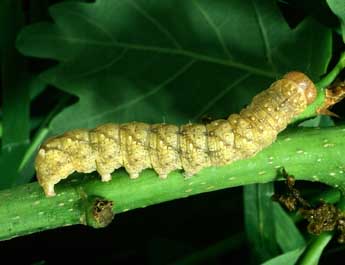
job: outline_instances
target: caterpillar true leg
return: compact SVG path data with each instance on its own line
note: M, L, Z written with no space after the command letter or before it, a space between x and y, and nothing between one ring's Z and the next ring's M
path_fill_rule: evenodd
M101 179L103 182L107 182L111 180L112 178L110 173L106 174L101 175Z
M189 124L180 126L165 124L158 124L150 125L139 122L134 122L123 124L108 124L102 125L92 130L80 129L69 131L62 135L47 140L41 147L36 158L35 165L38 181L43 188L47 196L55 196L54 185L62 179L66 178L75 171L85 173L96 171L102 176L102 181L111 181L111 173L118 168L124 166L131 178L137 178L142 170L148 168L153 168L161 178L166 178L171 171L184 168L186 176L194 175L204 167L225 165L237 160L251 157L268 145L275 141L277 134L285 128L292 118L304 111L307 106L315 100L316 94L316 88L310 79L301 72L290 72L275 82L266 90L255 96L250 104L238 114L232 114L227 119L213 121L207 124Z

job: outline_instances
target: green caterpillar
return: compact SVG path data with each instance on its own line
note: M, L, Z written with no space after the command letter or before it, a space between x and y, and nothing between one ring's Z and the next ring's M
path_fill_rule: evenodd
M277 134L284 129L293 118L301 113L315 100L317 93L314 83L302 72L289 72L271 85L268 89L255 96L250 105L237 114L232 114L227 119L214 121L208 124L188 124L180 126L165 124L155 124L151 125L139 122L134 122L123 124L105 124L91 130L83 129L77 129L49 139L41 146L35 161L35 166L38 180L47 196L55 196L54 185L71 174L75 171L85 173L96 171L101 175L102 181L111 181L111 173L121 167L125 167L131 178L137 178L142 170L148 168L153 168L161 178L166 178L171 171L178 169L183 169L186 176L192 176L205 167L225 165L237 160L244 159L254 156L258 152L275 141Z

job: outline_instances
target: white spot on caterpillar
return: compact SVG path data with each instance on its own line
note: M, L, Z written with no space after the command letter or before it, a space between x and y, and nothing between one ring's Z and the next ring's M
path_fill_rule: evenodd
M266 174L266 171L262 171L258 172L259 175L263 175Z
M319 181L319 178L315 175L312 176L312 177L315 181Z
M235 177L230 177L227 179L231 181L235 180Z
M273 163L273 161L268 161L268 164L272 165Z
M14 216L12 219L16 220L20 219L20 216Z
M330 172L329 175L331 176L335 176L337 174L333 172Z
M33 192L30 196L32 198L38 197L38 193L37 192Z
M38 200L36 201L32 204L36 205L40 204L40 201Z
M43 215L45 213L41 211L37 213L39 214L37 215Z
M345 173L341 170L338 172L341 174Z
M332 143L326 143L322 146L326 148L330 147L334 147L334 144Z
M290 141L292 139L288 137L283 140L285 141Z
M69 208L68 211L71 212L75 209L72 208Z
M38 153L39 156L44 157L46 153L44 149L40 149Z
M323 159L319 158L318 157L317 162L321 162L322 160Z
M193 189L188 189L184 191L188 193L193 191L191 190Z
M187 184L190 186L193 185L193 182L191 182Z
M282 167L283 166L277 165L273 168L278 169Z
M124 208L122 212L126 212L130 210L131 209L127 208L125 210Z
M302 150L297 150L296 153L299 154L303 154L305 152Z
M275 158L272 156L271 156L267 159L272 160Z
M69 202L73 202L73 199L72 198L67 201Z
M61 203L58 204L59 207L63 207L65 204L61 202Z
M202 182L199 184L203 185L206 185L206 182Z
M215 186L211 185L212 186L209 186L205 189L209 190L215 188Z

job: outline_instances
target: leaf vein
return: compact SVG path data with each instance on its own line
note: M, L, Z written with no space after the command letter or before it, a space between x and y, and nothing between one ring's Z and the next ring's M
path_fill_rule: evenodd
M148 20L158 28L158 30L162 32L169 40L173 42L174 46L179 49L182 49L182 47L180 44L172 34L158 21L151 15L145 10L132 0L126 0L129 4L139 12Z
M93 124L92 121L103 116L108 115L129 107L136 104L153 95L157 93L163 88L176 79L188 70L195 62L195 60L190 61L184 65L169 78L165 80L159 84L154 88L146 93L139 96L125 103L118 105L117 107L110 110L101 112L88 119L88 125L89 123Z
M131 49L135 50L157 52L167 54L177 55L184 56L191 58L195 60L203 61L222 65L242 70L247 71L254 74L271 78L276 78L276 74L273 72L267 71L245 64L233 61L226 60L186 50L179 50L168 48L164 48L160 47L135 44L120 42L117 41L108 43L103 41L96 41L78 38L70 37L58 37L62 40L65 40L71 42L75 42L75 43L79 42L83 44L97 45L105 47L118 47ZM55 36L54 39L59 38Z
M199 4L196 0L193 0L194 5L196 6L206 21L208 23L215 33L222 47L224 52L228 57L230 59L232 59L232 56L227 47L223 37L217 26L214 24L212 20Z
M79 75L76 75L72 78L80 78L89 76L89 75L97 73L105 69L110 67L122 59L126 54L128 50L127 48L124 48L121 53L117 56L115 56L107 63L89 71L83 73Z
M81 18L83 19L91 25L98 29L106 35L112 42L116 42L116 38L115 40L110 32L109 32L104 28L93 20L92 20L81 14L72 10L67 10L66 8L65 13L69 13L76 16Z
M272 57L270 44L268 39L267 32L265 28L264 23L261 16L255 3L255 1L251 0L251 4L252 3L255 15L255 17L258 23L261 36L264 43L265 49L265 55L274 72L276 72Z
M196 114L192 120L196 120L199 118L211 108L223 97L233 89L233 88L241 83L251 76L251 74L249 73L245 73L245 74L241 76L237 79L235 80L229 85L224 89L222 90L210 100L208 102L202 109L198 114Z

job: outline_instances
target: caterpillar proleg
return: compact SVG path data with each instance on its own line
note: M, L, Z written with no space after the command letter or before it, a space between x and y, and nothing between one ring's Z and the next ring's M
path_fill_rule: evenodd
M122 124L108 123L91 130L83 129L76 129L46 140L40 148L35 161L35 166L39 183L47 196L55 196L54 185L71 174L75 171L85 173L96 171L101 175L102 181L109 181L113 171L121 167L125 168L131 178L137 178L142 170L148 168L153 168L161 178L166 178L171 171L178 169L183 169L186 176L192 176L205 167L226 165L234 161L251 157L275 141L278 133L284 129L293 118L301 113L315 100L317 92L314 84L306 75L300 72L289 72L281 79L276 81L266 90L255 96L250 104L238 114L232 114L226 119L215 120L207 124L188 124L179 126L162 123L151 125L139 122L133 122Z

